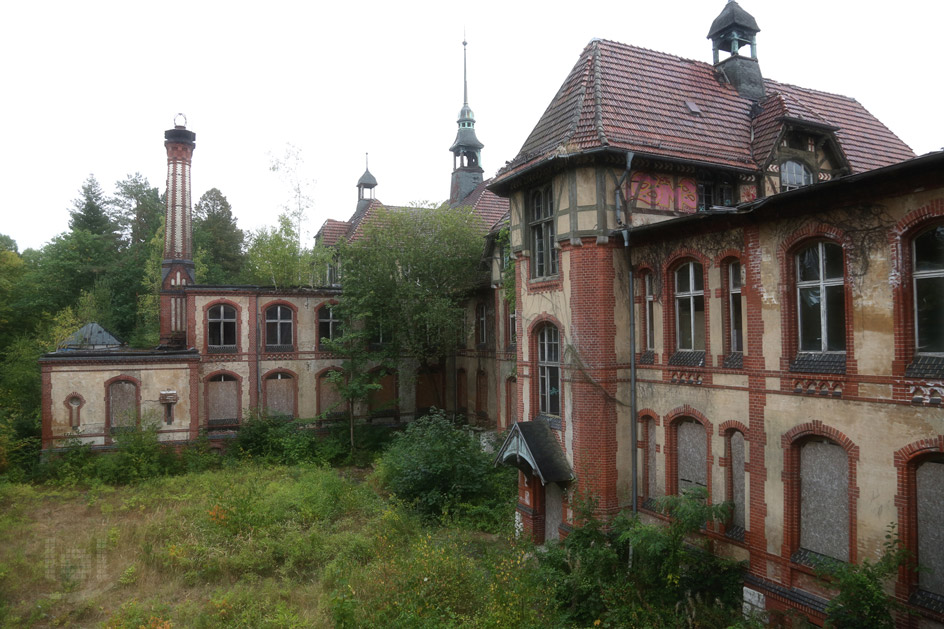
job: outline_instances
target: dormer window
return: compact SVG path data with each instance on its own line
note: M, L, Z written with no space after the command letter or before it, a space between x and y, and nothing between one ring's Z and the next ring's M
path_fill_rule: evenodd
M805 165L798 161L791 160L785 162L781 165L780 174L781 182L780 191L784 192L812 184L813 180L812 173Z
M731 207L735 205L734 198L734 189L732 185L726 182L703 181L698 183L697 188L697 204L698 210L703 211L715 206Z

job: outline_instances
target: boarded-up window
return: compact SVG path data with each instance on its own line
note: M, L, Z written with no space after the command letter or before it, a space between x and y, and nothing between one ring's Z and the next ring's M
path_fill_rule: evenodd
M468 408L468 388L466 371L463 369L459 369L456 376L457 414L462 415L466 415Z
M918 572L919 586L922 590L944 596L944 527L942 523L944 519L944 463L937 461L924 462L916 471L917 500L918 555L917 560L922 569Z
M443 408L443 381L442 372L434 367L429 369L420 370L417 374L415 398L415 404L417 416L425 415L431 407Z
M396 373L387 373L381 377L377 384L382 385L380 389L371 391L368 398L368 407L370 415L376 417L391 417L396 416L396 401L397 397L396 382Z
M319 414L326 418L336 418L342 416L346 416L347 410L346 406L341 397L336 384L329 379L330 372L326 372L320 376L318 383L318 408Z
M206 385L208 420L208 426L231 425L238 423L239 399L238 381L232 375L222 374L212 378Z
M732 431L728 439L729 455L728 470L729 476L728 483L729 495L727 499L733 504L733 508L730 526L745 529L745 445L743 433L737 431Z
M476 377L476 415L480 418L488 418L488 381L487 374L483 371L478 371Z
M658 480L656 450L657 449L655 420L650 417L646 419L646 433L647 445L646 450L647 494L647 498L653 498L658 496Z
M267 414L271 417L285 417L292 418L295 414L295 381L290 374L279 372L267 377L265 383L266 406Z
M558 484L552 482L546 484L544 488L545 492L545 509L546 515L545 536L545 540L560 540L559 528L563 520L563 492Z
M125 380L120 380L110 384L108 393L109 397L109 420L112 433L124 429L131 429L137 426L138 420L137 391L137 385L133 382Z
M707 487L707 446L705 429L701 424L693 420L683 420L677 424L677 432L678 488L679 492L695 487Z
M843 561L848 561L849 539L848 465L846 451L835 443L819 441L808 441L800 447L800 544L802 548Z
M506 427L511 425L518 421L517 408L517 384L515 378L509 378L506 382Z

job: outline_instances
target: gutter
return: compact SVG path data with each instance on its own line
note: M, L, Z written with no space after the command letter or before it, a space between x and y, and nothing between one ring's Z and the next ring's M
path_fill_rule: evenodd
M637 388L635 300L634 270L630 246L630 233L631 223L629 202L623 200L623 185L631 180L632 166L634 155L632 151L626 151L626 168L616 187L615 196L615 209L617 224L623 237L628 269L630 348L630 421L632 455L631 460L631 493L632 511L635 517L638 512L638 433L637 408ZM622 221L621 207L625 203L626 223Z

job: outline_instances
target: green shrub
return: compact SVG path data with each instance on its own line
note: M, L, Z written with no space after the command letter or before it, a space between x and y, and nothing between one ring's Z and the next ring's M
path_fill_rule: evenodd
M893 629L895 625L893 612L904 609L885 589L887 582L897 574L900 567L909 563L912 554L903 546L897 533L896 525L892 523L888 527L881 557L875 563L866 558L860 564L854 564L824 559L816 566L817 574L827 586L837 588L839 593L830 600L827 606L826 626L835 629L852 629L863 627L878 629Z
M464 430L454 425L442 411L437 411L410 424L405 431L397 435L377 464L376 477L380 483L426 518L445 518L480 526L495 526L501 519L510 524L514 506L516 471L511 467L493 465L493 456L482 451L479 442ZM497 517L486 515L497 511Z
M333 426L326 435L317 432L312 425L300 421L268 416L254 411L249 418L240 428L232 450L236 456L252 458L270 463L291 465L308 462L313 462L331 465L368 465L390 440L391 429L383 426L355 425L355 440L358 446L353 452L350 447L349 427L345 424Z

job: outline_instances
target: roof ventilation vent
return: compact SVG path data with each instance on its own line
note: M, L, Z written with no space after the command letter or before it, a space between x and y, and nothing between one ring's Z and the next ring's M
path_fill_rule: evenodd
M694 102L686 99L685 103L691 113L695 115L701 116L702 112L699 106Z

